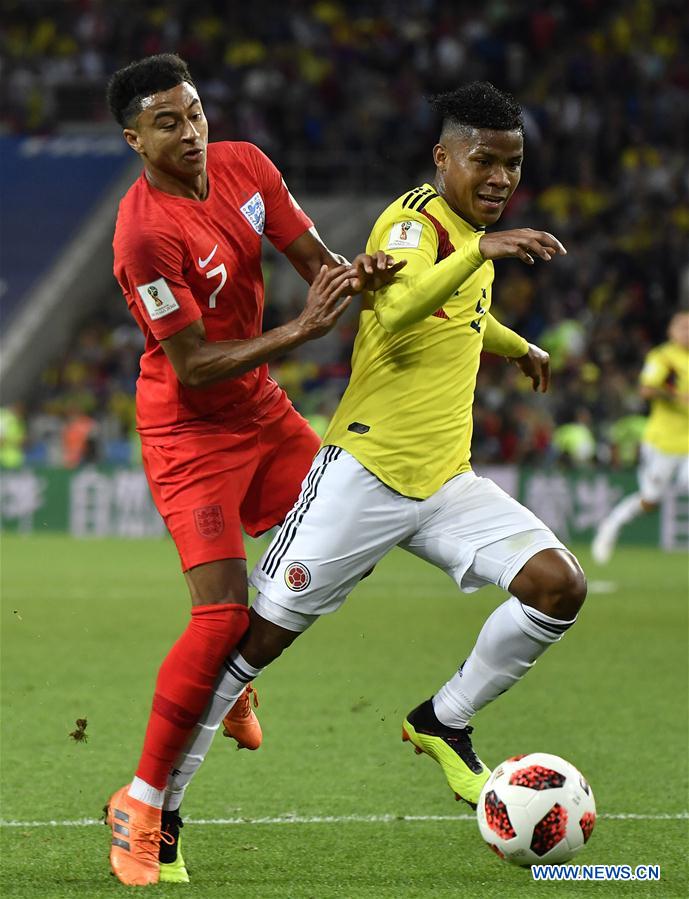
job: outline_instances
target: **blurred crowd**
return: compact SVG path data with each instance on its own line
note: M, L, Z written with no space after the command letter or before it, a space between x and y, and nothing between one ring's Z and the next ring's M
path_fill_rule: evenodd
M0 109L5 126L20 132L45 132L67 122L89 124L107 119L102 90L108 73L131 60L155 52L176 50L190 62L210 123L211 139L252 139L274 158L296 194L359 192L392 198L433 175L430 152L439 131L424 96L481 77L515 94L525 107L526 155L523 180L499 227L545 227L566 243L568 256L532 269L515 262L498 263L493 308L500 319L552 353L554 380L549 398L532 395L515 367L487 356L478 381L473 458L480 463L633 465L644 412L635 383L646 351L661 340L672 309L689 302L689 26L685 0L583 0L519 3L490 0L480 5L430 0L379 3L292 0L249 6L211 0L172 0L161 5L97 0L9 0L1 39ZM71 465L95 460L120 461L132 457L133 395L140 341L121 300L113 303L112 318L85 323L68 357L49 370L30 401L25 447L31 459ZM323 426L346 382L355 322L344 323L336 349L326 361L298 353L272 367L275 374L318 428ZM268 326L273 326L292 310L273 305L267 292Z

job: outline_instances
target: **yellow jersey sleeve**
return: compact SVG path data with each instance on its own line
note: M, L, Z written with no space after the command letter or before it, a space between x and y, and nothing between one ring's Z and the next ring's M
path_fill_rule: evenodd
M388 333L396 333L433 315L456 290L486 262L478 249L482 231L475 233L447 257L439 260L440 236L432 220L419 211L402 209L397 203L390 206L377 222L367 246L367 252L373 253L382 250L397 259L407 259L407 264L395 281L370 295L377 320Z
M484 351L512 359L522 357L529 351L529 344L524 338L502 324L489 312L484 319L484 332L483 347Z

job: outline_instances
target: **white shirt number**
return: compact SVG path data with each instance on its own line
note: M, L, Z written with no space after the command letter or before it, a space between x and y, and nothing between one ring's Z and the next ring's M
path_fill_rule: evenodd
M209 308L213 309L216 308L216 300L219 293L227 281L227 271L224 263L223 263L206 272L206 278L209 279L215 277L216 275L220 275L221 279L218 285L211 294L209 300Z

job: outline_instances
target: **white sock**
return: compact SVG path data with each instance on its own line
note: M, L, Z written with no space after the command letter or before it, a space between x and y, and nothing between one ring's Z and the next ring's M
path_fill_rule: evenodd
M640 492L636 492L625 497L615 506L601 524L600 527L611 531L616 535L622 527L642 514L644 510L641 504L642 500Z
M257 669L247 663L236 649L225 661L216 681L213 694L206 708L192 732L185 748L178 757L168 779L163 808L170 811L178 809L181 805L185 790L206 756L217 731L224 718L234 705L248 683L258 677L262 669Z
M164 790L157 789L135 775L128 791L128 795L144 803L158 808L162 808L165 794Z
M529 606L524 606L516 597L511 597L490 615L484 624L472 651L457 673L440 689L433 699L434 712L439 721L449 727L463 728L477 711L511 687L525 675L539 657L552 643L557 642L576 619L565 621L553 618Z

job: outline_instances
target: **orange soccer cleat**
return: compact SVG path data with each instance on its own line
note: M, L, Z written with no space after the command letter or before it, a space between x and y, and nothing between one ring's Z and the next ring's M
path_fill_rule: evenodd
M113 794L105 808L106 816L105 823L111 827L112 833L110 856L110 864L113 872L121 882L127 885L146 885L158 883L160 867L159 862L159 849L161 838L161 810L128 796L129 783Z
M249 683L223 721L223 735L237 740L238 749L245 748L251 750L258 749L262 742L262 730L259 722L251 706L251 697L253 693L253 702L255 709L259 705L257 691Z

